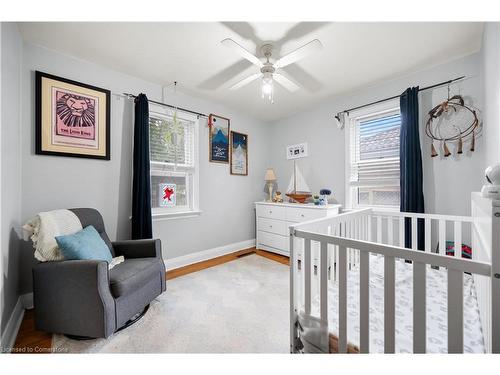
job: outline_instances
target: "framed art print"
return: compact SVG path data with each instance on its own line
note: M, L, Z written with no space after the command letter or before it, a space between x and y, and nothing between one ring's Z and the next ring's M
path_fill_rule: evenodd
M210 133L209 138L209 161L212 162L225 163L229 163L229 152L230 152L229 148L230 142L229 138L230 134L230 120L226 118L212 114L209 114L209 129Z
M241 175L245 176L248 175L248 135L239 132L231 131L231 154L230 173L233 175Z
M36 71L36 119L35 124L36 128L35 135L36 154L91 158L110 160L110 91L105 89L70 80L45 73Z

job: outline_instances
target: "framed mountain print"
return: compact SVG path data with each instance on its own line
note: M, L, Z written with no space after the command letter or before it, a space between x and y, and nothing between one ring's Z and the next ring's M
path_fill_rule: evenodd
M221 116L210 114L209 117L209 129L210 133L209 138L209 162L229 163L229 151L230 138L230 120Z
M246 134L231 131L231 154L230 173L234 175L241 175L245 176L248 175L248 135Z
M70 80L45 73L36 71L35 76L36 101L35 142L36 154L90 158L110 160L110 91L105 89Z

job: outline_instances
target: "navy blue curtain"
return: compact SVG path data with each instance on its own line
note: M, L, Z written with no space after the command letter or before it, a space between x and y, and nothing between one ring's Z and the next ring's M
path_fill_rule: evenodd
M400 97L401 124L400 147L400 212L407 212L424 213L423 179L422 162L419 134L419 114L418 97L419 87L413 87L406 90ZM418 235L417 246L419 250L424 250L424 221L419 219L417 224L418 228ZM411 220L405 219L405 247L412 248L411 231Z
M151 193L150 184L150 164L149 141L149 113L148 100L145 94L139 94L135 99L134 141L133 158L132 219L132 239L152 239Z

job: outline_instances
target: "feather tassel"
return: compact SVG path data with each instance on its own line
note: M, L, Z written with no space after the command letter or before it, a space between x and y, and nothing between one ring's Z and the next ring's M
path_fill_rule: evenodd
M451 155L451 153L448 148L446 144L446 142L443 143L444 152L444 156L447 157Z
M431 145L431 157L435 157L439 155L438 154L435 147L433 143Z

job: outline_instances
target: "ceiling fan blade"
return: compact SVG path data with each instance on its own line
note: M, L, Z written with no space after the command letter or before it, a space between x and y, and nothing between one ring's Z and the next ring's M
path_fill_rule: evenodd
M229 89L231 90L235 90L240 88L248 84L262 76L262 73L255 73L231 86Z
M284 56L277 61L276 60L275 67L280 68L294 63L304 58L310 54L316 51L321 50L323 46L318 39L315 39L310 42Z
M241 56L254 64L260 67L264 66L263 65L259 58L254 55L247 50L239 44L233 40L229 38L225 39L220 42L227 47L231 48Z
M276 72L273 76L273 77L276 81L286 89L291 92L293 92L297 91L300 87L288 78L281 74L277 73Z

